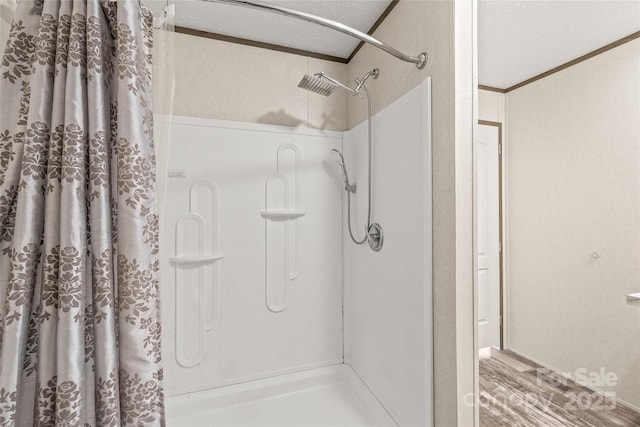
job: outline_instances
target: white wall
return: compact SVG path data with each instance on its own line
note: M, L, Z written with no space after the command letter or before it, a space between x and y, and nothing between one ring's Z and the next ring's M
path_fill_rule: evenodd
M346 229L343 237L345 298L345 362L350 364L400 426L432 426L433 377L431 231L431 160L429 84L425 82L374 116L372 126L374 156L372 221L380 224L384 232L384 244L380 252L373 252L366 243L358 247L351 240ZM358 239L363 238L367 212L367 122L346 133L344 138L345 156L350 177L358 191L352 197L351 221L354 233Z
M640 40L635 40L507 94L506 111L507 115L508 253L509 346L516 352L560 371L573 372L580 367L597 372L603 368L618 375L618 386L602 388L636 407L640 407L640 305L626 302L625 294L640 291L640 78ZM592 257L593 251L601 255L598 259Z
M166 198L161 199L165 212L161 229L161 248L163 335L163 348L166 394L173 395L299 370L343 362L342 309L342 197L340 172L329 151L342 146L342 133L200 119L175 117L171 121L172 144L169 150L168 170L182 170L186 178L168 178ZM182 280L176 274L177 266L168 259L177 255L176 223L181 216L190 213L190 190L192 185L203 180L213 182L219 188L220 233L207 241L219 240L220 246L215 252L222 252L225 258L215 264L221 268L220 293L211 277L199 278L197 269L181 269ZM284 144L294 144L300 151L298 183L302 199L299 207L307 213L299 220L302 245L298 248L285 234L285 222L267 220L260 215L265 208L265 184L267 177L276 173L277 151ZM184 337L185 354L192 359L198 352L200 302L205 301L205 310L210 310L212 300L220 303L219 319L211 330L205 331L206 345L203 362L191 368L180 367L176 359L176 339ZM290 280L284 257L285 250L300 255L299 277ZM275 305L283 302L285 292L290 304L280 313L271 312L266 305L266 296ZM184 238L185 252L196 253L198 232ZM199 279L215 292L203 298L198 292ZM279 202L277 188L270 188L269 203ZM176 312L184 313L184 327L176 328ZM198 195L198 204L205 200L208 207L210 197ZM181 307L176 297L184 292L184 301ZM266 276L274 280L266 290ZM290 153L280 161L291 163ZM290 183L294 182L293 173L287 173ZM161 125L163 117L156 117L157 125ZM206 222L210 222L207 214L201 214Z

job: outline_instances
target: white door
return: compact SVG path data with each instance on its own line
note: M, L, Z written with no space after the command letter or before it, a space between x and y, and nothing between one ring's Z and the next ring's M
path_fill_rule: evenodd
M477 182L478 234L477 238L478 248L477 260L478 274L478 294L479 348L500 347L500 308L499 213L499 127L490 125L479 125L477 140Z

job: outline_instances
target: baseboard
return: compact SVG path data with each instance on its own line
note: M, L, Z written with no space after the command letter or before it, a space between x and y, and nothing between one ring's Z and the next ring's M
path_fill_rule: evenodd
M510 348L505 348L512 352L537 364L546 369L571 381L596 393L603 395L607 398L612 400L635 411L640 412L640 408L628 402L621 399L616 395L612 395L611 392L608 392L579 380L572 375L567 375L566 373L552 367L545 363L522 352L512 347Z

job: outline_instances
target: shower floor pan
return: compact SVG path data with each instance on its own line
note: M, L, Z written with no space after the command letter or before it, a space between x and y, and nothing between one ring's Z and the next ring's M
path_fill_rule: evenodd
M396 426L396 424L355 373L348 365L336 365L198 392L172 397L166 400L167 423L168 427L225 426L249 426L253 427L272 426L282 427L287 426L350 426Z

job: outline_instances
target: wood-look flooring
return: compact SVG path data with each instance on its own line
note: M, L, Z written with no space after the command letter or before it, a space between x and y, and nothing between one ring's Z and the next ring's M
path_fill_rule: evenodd
M628 408L570 380L565 383L550 381L544 375L538 376L539 365L508 350L500 351L492 350L481 355L479 364L480 384L480 426L485 427L513 426L532 427L583 427L640 426L640 413Z

